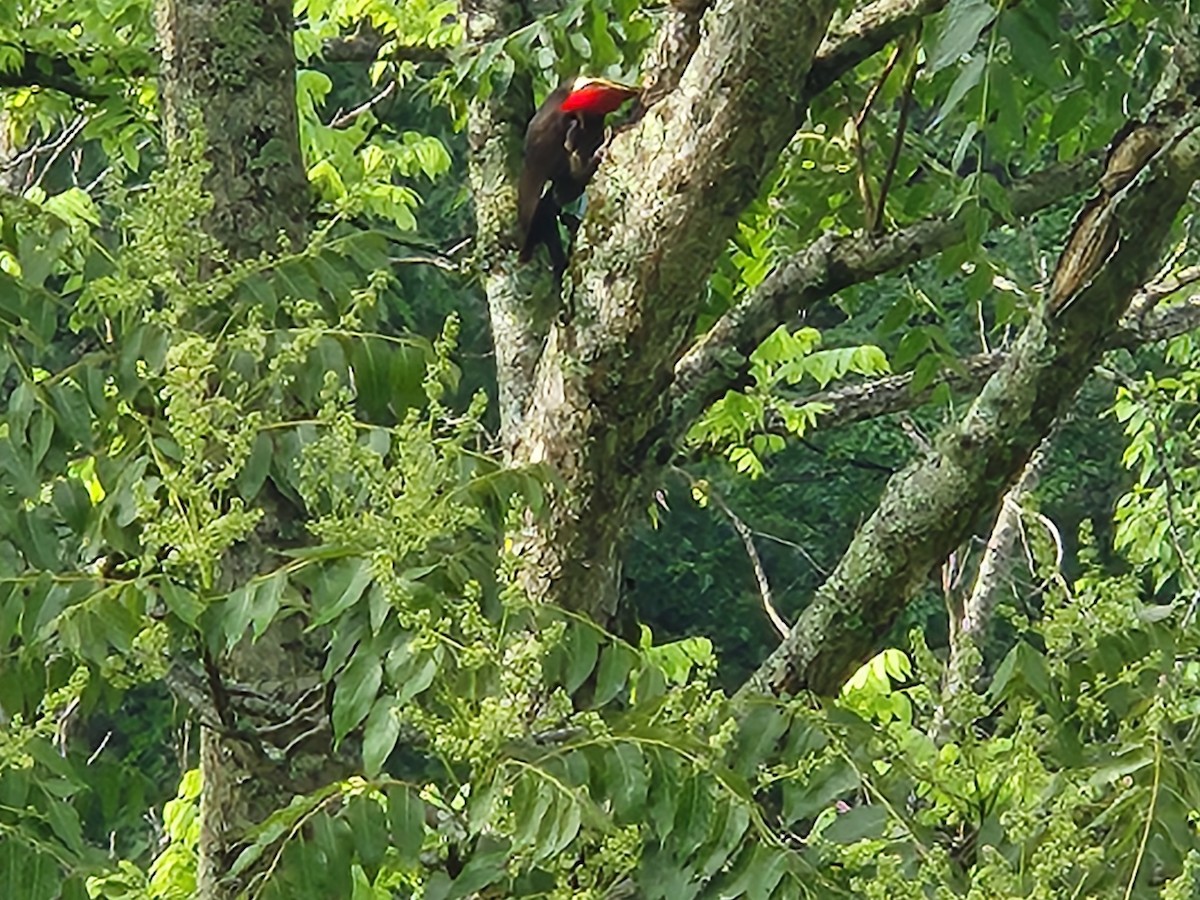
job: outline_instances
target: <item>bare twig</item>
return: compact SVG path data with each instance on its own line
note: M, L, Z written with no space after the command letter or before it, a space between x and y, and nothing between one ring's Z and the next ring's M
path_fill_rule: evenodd
M858 117L851 117L850 122L851 138L857 171L857 184L863 207L863 223L872 223L875 219L875 205L868 173L866 154L861 127L862 119L866 114L868 106L866 104ZM868 105L873 99L873 95L868 97Z
M943 683L942 696L934 715L932 733L939 744L950 737L950 719L947 710L957 695L971 686L977 675L975 662L991 622L993 612L1010 567L1010 558L1020 525L1021 501L1035 489L1048 457L1049 438L1034 453L1017 483L1005 494L984 551L970 596L962 605L960 621L951 623L952 640Z
M350 124L359 117L372 109L381 102L391 96L397 88L398 82L392 79L383 89L363 103L345 113L340 112L329 122L329 127L338 129Z
M868 223L868 232L877 234L881 231L886 201L895 173L907 128L915 79L920 67L917 54L914 52L904 83L896 132L887 166L880 187L878 202L875 207L873 219ZM915 47L920 38L920 24L918 24L911 43ZM897 47L897 56L902 48Z
M704 493L729 520L744 545L747 555L751 562L762 605L769 620L782 639L788 635L789 627L779 614L774 605L769 581L763 564L754 542L754 532L729 506L716 490L709 485L705 489ZM676 472L685 476L695 489L697 483L686 471L676 468Z
M755 530L753 534L757 537L795 550L823 577L828 575L828 570L819 563L807 549L798 543L770 533L759 530Z
M753 538L754 532L714 493L713 499L730 520L743 543L753 568L762 604L766 615L781 638L787 636L789 628L787 624L778 613L773 603L770 585L760 556L757 551Z
M50 169L61 155L82 132L88 121L87 116L79 116L68 126L64 129L62 135L51 146L51 150L39 174L30 180L32 185L40 185L47 175Z
M896 45L882 72L870 89L859 112L852 119L852 136L858 172L859 189L864 208L864 222L869 226L878 219L877 208L872 193L867 165L865 144L863 136L865 123L875 101L891 74L900 58L903 47Z

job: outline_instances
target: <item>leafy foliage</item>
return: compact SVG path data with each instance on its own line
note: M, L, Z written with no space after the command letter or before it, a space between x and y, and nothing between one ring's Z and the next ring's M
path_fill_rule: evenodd
M1030 542L1031 584L1017 584L985 683L944 700L941 662L924 632L870 660L835 700L779 702L728 696L729 663L751 667L767 639L736 544L706 545L690 509L662 531L678 553L644 608L681 640L630 644L569 613L532 602L518 579L523 527L555 485L543 472L503 470L489 453L484 397L452 316L433 341L396 328L397 309L442 312L460 299L399 272L413 229L452 224L464 197L445 182L461 163L452 124L466 103L530 74L538 94L576 70L630 79L663 10L623 0L536 5L528 26L465 54L461 25L448 2L300 2L298 97L304 160L320 202L321 226L304 248L236 262L205 236L201 154L163 169L157 157L148 6L109 0L82 4L17 2L0 10L0 77L6 126L15 142L64 138L75 116L84 122L78 163L52 157L0 205L0 896L178 898L196 891L201 775L155 688L201 657L251 647L280 622L321 638L330 730L359 773L309 789L252 826L229 874L253 897L655 897L1191 897L1198 891L1196 720L1200 699L1195 623L1195 346L1182 337L1145 374L1123 375L1115 408L1135 483L1116 512L1120 567L1085 535L1073 585L1056 576L1049 546ZM914 450L889 423L826 436L811 393L840 381L911 370L918 391L976 346L1002 346L1036 300L1066 215L1012 222L1005 186L1039 165L1099 148L1149 88L1164 51L1153 5L1036 2L1007 6L956 0L894 58L869 61L820 101L711 280L701 328L748 295L777 261L822 233L904 224L941 211L964 217L969 239L934 263L841 295L814 327L781 327L753 353L750 385L719 400L691 432L693 450L718 450L742 476L738 501L760 494L765 525L829 566L889 472ZM330 42L359 28L379 39L374 62L357 81L324 60ZM141 731L142 745L80 727L122 713L113 731ZM789 616L816 580L806 561L786 599ZM179 759L148 775L149 744ZM892 140L903 114L911 119L892 166ZM857 469L811 462L812 447ZM161 826L134 825L161 804ZM249 546L263 565L238 565ZM917 417L936 426L941 405Z
M785 434L801 437L816 425L824 408L820 402L791 403L777 391L780 386L794 386L811 379L821 389L851 373L866 376L880 375L889 371L888 362L880 348L867 345L830 350L819 350L820 334L811 328L791 333L781 326L752 353L750 373L754 386L746 392L732 391L712 405L691 430L688 440L721 446L737 470L755 477L764 473L762 458L769 452L781 450L785 443L783 435L754 433L763 430L768 412L776 414Z

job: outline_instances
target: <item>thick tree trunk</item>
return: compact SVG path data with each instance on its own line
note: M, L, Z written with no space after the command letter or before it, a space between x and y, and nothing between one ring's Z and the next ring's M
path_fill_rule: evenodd
M675 90L649 109L635 128L618 136L589 192L589 213L577 238L563 319L552 327L534 378L532 397L514 452L516 462L547 464L557 476L556 495L535 537L524 547L530 587L540 597L587 613L604 623L616 613L620 536L641 499L644 476L655 469L645 450L663 421L665 397L675 363L694 328L698 298L713 264L735 229L739 211L756 195L801 120L808 71L835 4L781 0L753 3L717 2L704 19L707 27Z
M235 256L246 257L279 250L281 234L293 246L306 236L310 193L300 154L295 86L295 62L292 41L292 3L287 0L159 0L156 25L163 58L162 91L166 139L173 145L188 137L197 125L204 129L205 156L212 168L205 185L215 201L209 226L213 235Z
M545 464L555 475L546 515L529 530L522 547L527 585L534 595L610 622L617 606L620 537L642 500L645 483L670 459L687 428L708 403L735 384L753 348L775 326L837 290L929 256L960 238L963 224L947 214L883 236L825 237L778 269L685 354L705 280L744 207L757 193L815 93L943 5L939 0L877 0L856 10L835 33L826 35L831 4L722 0L695 22L707 2L676 3L643 82L652 88L636 125L616 138L589 192L589 211L574 245L562 308L556 319L533 311L541 286L525 292L513 267L514 241L501 222L514 222L511 193L512 151L490 152L486 139L500 121L519 130L513 106L475 110L476 194L497 346L506 454L510 462ZM876 515L862 528L841 564L790 636L747 689L784 692L804 687L833 691L939 562L996 504L1105 348L1113 345L1121 313L1149 273L1192 178L1192 137L1166 117L1123 136L1065 252L1045 314L1034 319L1012 354L976 367L987 383L967 417L925 458L894 478ZM1095 160L1088 159L1032 177L1012 189L1013 210L1026 216L1094 182ZM478 39L494 39L512 27L497 0L463 2L481 24L469 31ZM1178 97L1174 112L1191 112L1195 98Z
M165 0L160 5L157 25L164 56L162 95L169 148L177 155L197 127L203 128L203 154L211 167L205 184L214 201L207 226L234 260L299 245L307 235L308 185L300 156L295 89L291 0ZM252 645L248 636L228 656L211 661L219 681L247 689L236 696L253 699L254 708L221 709L222 697L209 697L208 721L236 722L240 737L204 727L200 758L202 778L198 895L213 900L238 896L241 886L226 878L247 828L283 806L299 791L332 781L346 773L332 762L321 694L320 655L299 652L305 637L286 623L274 625ZM279 522L279 510L268 509L255 539L237 547L222 560L220 589L232 590L272 564L272 523ZM260 738L262 726L273 726L290 719L290 728L271 730L272 745ZM285 754L280 748L305 731L311 736Z
M529 403L533 375L555 306L551 277L534 266L518 267L515 225L517 218L516 193L517 176L520 169L524 127L533 112L528 74L517 74L504 91L493 91L484 99L474 98L467 113L470 144L469 178L476 209L476 251L489 308L497 374L502 446L509 461ZM468 41L475 47L498 40L527 22L523 6L508 0L464 0L460 4Z

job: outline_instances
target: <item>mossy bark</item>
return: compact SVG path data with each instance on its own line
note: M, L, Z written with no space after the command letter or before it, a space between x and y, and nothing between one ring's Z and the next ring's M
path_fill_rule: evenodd
M664 420L666 394L675 364L693 331L707 277L734 230L741 210L760 190L803 116L807 72L836 4L826 1L771 0L757 3L717 2L705 17L703 34L676 88L648 110L635 127L615 137L598 176L589 188L589 211L575 244L561 316L550 328L511 455L515 462L545 464L558 476L548 513L523 547L529 589L538 597L586 612L606 624L617 611L620 536L643 499L644 478L658 469L645 452Z
M205 185L214 203L206 225L234 260L300 246L308 232L309 187L300 154L296 103L291 0L161 0L156 23L164 59L162 93L168 146L175 153L196 122L204 128L204 155L210 166ZM213 716L224 712L221 729L203 728L200 759L202 778L198 895L206 900L237 897L244 886L227 877L249 827L287 804L294 795L346 775L332 755L321 690L320 649L288 622L273 626L252 645L248 637L229 654L211 661L210 682L239 687L237 708L220 709L229 697L211 697ZM276 563L271 553L285 509L269 507L257 533L222 559L222 586L230 590ZM262 736L271 725L270 742Z
M249 257L299 243L306 236L310 192L299 149L291 2L287 0L159 0L156 23L163 61L161 85L165 132L169 146L184 138L198 121L204 129L205 156L212 165L205 186L215 202L207 227L236 256Z
M858 531L846 553L783 642L742 691L787 694L804 689L833 694L892 626L908 601L947 555L995 512L997 504L1067 407L1109 343L1129 302L1157 266L1174 221L1200 171L1200 98L1189 97L1185 108L1173 102L1156 121L1132 127L1115 140L1096 196L1084 207L1069 238L1044 309L1029 323L1004 365L989 379L963 419L940 436L934 448L889 480L877 510Z

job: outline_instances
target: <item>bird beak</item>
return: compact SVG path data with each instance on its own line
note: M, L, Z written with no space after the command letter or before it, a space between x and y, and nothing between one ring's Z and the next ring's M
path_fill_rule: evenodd
M615 111L621 104L641 93L639 88L599 78L579 77L575 81L570 92L561 107L563 112L581 112L585 114L603 116Z

